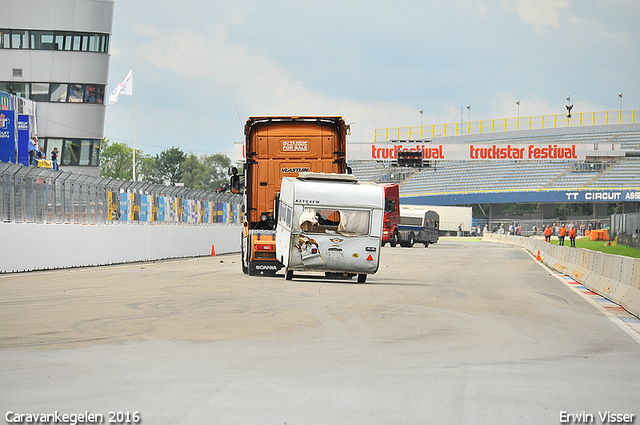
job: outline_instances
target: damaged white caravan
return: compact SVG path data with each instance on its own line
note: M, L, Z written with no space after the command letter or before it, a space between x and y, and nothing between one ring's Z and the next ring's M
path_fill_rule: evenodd
M365 283L368 274L373 274L378 270L383 220L384 194L382 187L372 183L358 183L353 175L314 173L300 173L297 178L287 177L283 178L280 191L276 240L276 255L284 266L286 279L291 281L294 271L313 271L324 272L328 275L333 273L358 275L358 283Z

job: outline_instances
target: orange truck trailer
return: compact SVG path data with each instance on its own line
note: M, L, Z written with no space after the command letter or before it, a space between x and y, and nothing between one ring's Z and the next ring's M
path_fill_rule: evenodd
M340 117L305 117L250 117L245 124L245 149L246 161L244 169L245 176L244 223L242 246L242 271L251 275L263 274L274 274L283 267L276 257L276 230L278 206L278 196L283 177L297 177L299 172L333 173L342 174L346 172L346 128L344 120Z

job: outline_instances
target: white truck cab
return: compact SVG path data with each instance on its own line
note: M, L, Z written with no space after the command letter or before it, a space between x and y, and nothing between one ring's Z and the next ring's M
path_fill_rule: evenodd
M378 185L366 182L359 183L353 175L320 173L300 173L298 177L284 177L281 186L276 233L276 258L282 262L287 280L291 280L295 271L316 271L328 273L357 274L359 283L364 283L368 274L372 274L378 271L383 222L384 204L384 190Z

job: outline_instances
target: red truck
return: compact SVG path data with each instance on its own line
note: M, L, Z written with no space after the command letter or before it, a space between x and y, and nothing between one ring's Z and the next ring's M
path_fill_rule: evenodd
M395 183L384 183L380 185L384 188L385 200L384 215L382 239L382 243L383 247L388 242L393 248L400 242L400 236L398 226L400 223L399 185Z

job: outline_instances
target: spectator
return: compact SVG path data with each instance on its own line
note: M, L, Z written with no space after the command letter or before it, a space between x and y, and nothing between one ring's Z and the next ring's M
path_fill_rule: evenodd
M568 234L570 239L570 243L571 247L575 248L575 244L577 233L575 226L572 225L569 229Z
M567 229L564 223L560 226L560 227L558 231L558 243L560 246L564 246L564 243L565 237L567 233Z
M37 143L37 136L33 136L29 141L28 147L29 161L29 165L31 166L35 166L35 159L38 141Z
M51 157L52 167L54 171L58 171L58 165L57 161L58 155L58 149L56 146L51 153Z
M521 233L522 229L520 224L518 224L516 228L516 235L520 236L522 232Z
M459 237L463 236L463 232L462 223L460 223L458 227L458 237Z
M38 160L42 160L46 159L46 153L44 149L44 146L42 146L36 153L36 159Z
M546 226L544 233L545 237L545 241L549 243L551 242L551 238L553 231L550 226Z
M497 233L500 234L505 234L505 230L503 224L501 224L499 229Z
M486 223L483 230L483 235L488 233L488 226Z

